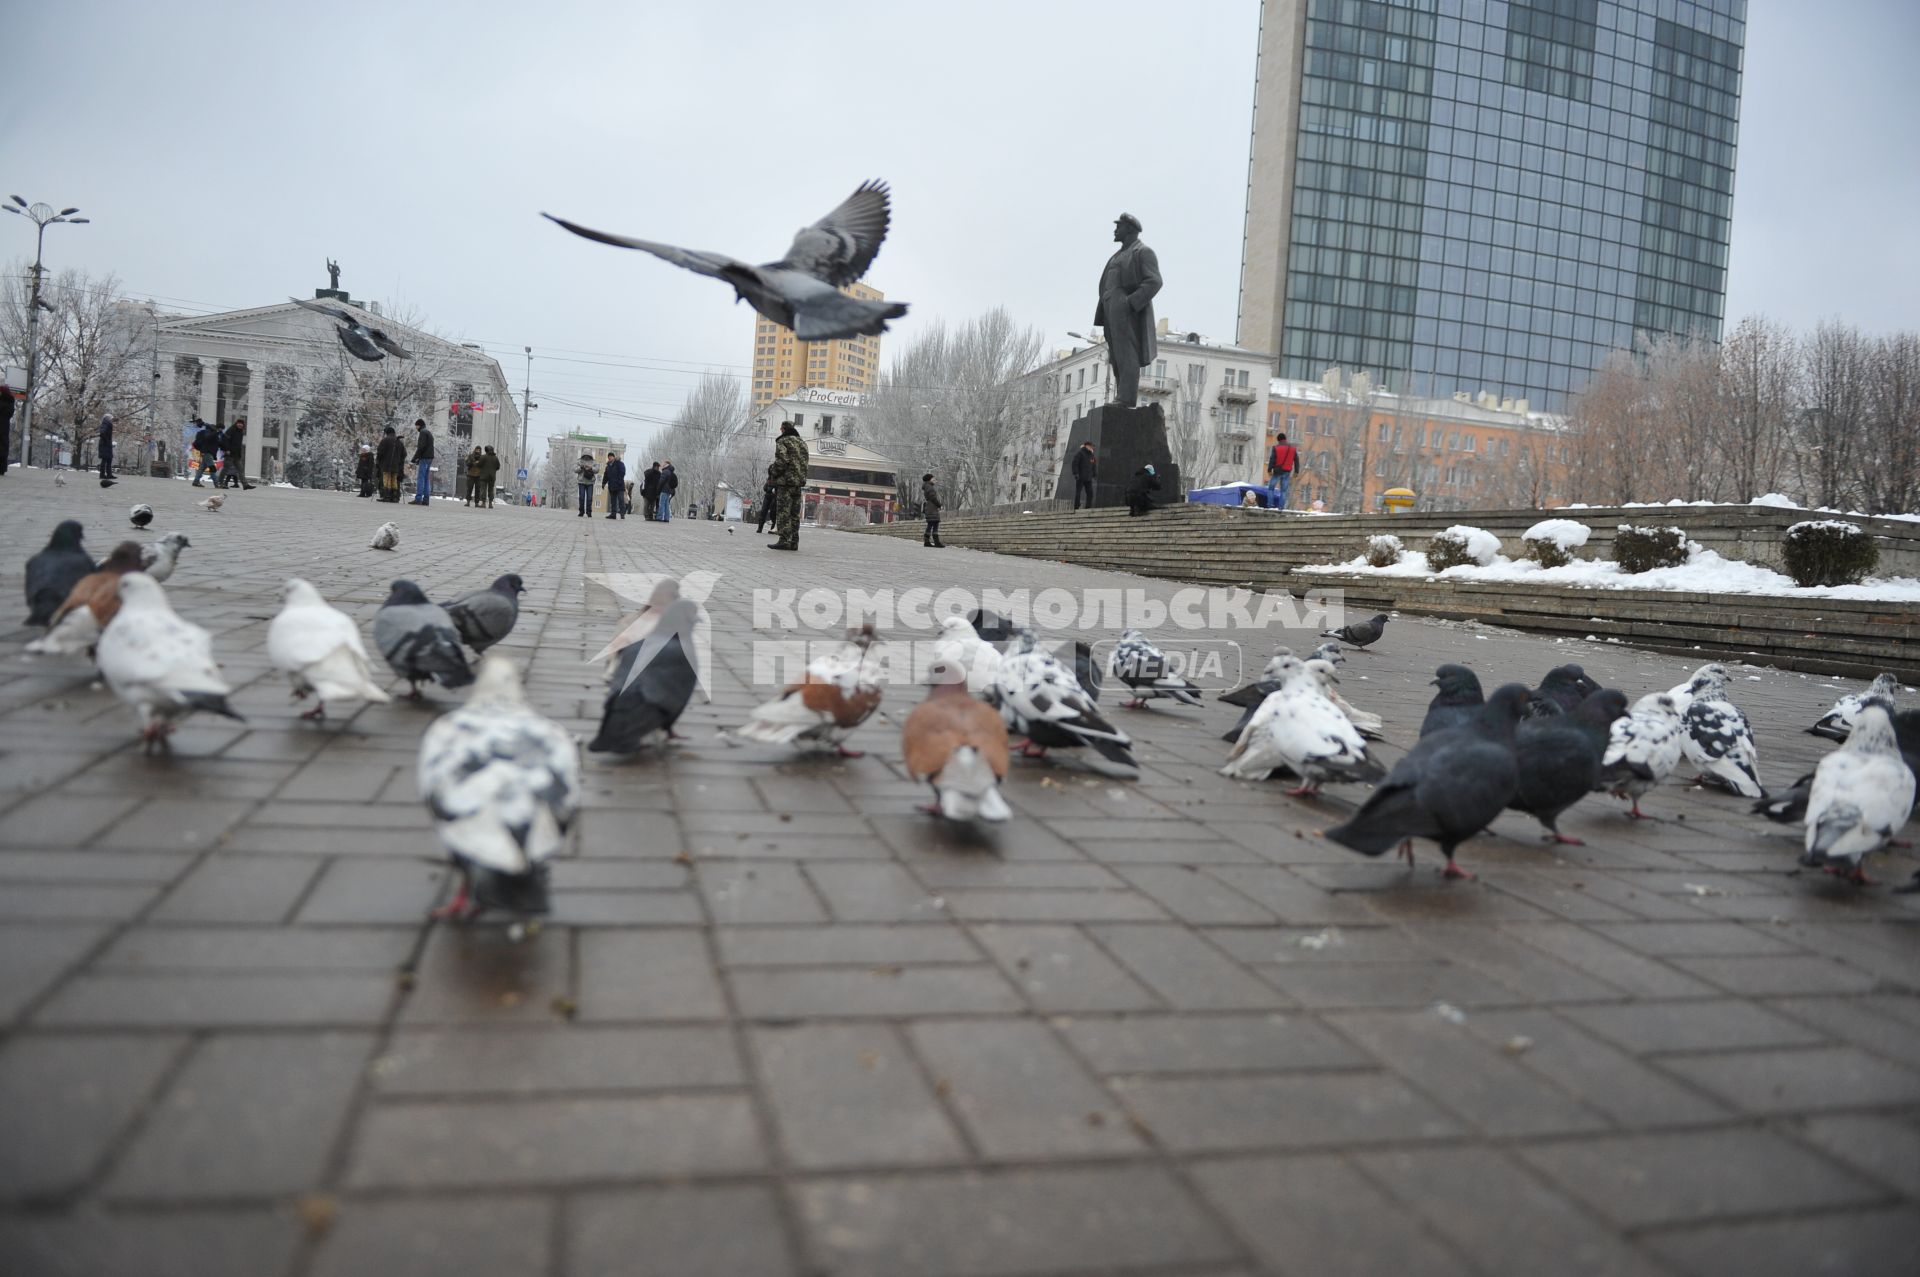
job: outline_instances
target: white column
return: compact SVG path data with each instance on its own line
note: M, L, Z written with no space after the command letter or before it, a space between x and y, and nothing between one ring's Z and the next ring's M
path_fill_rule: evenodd
M183 445L184 432L175 407L176 379L172 355L161 351L158 363L159 380L155 384L156 406L155 437L166 441L167 453L176 471L181 471L193 461L190 453Z
M219 362L216 357L199 356L202 371L199 415L208 424L219 425Z
M258 477L263 483L267 478L263 462L264 445L265 383L266 364L262 361L248 360L249 377L246 414L246 474Z

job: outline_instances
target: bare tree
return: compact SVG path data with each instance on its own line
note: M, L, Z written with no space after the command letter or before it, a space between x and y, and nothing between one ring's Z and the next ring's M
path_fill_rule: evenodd
M1844 506L1850 503L1856 476L1855 454L1868 411L1869 342L1856 327L1828 319L1817 326L1805 343L1801 461L1805 485L1811 499L1820 506Z
M1188 364L1182 373L1172 376L1173 391L1167 425L1170 452L1179 469L1182 482L1188 488L1211 486L1215 482L1222 455L1219 425L1208 410L1225 406L1209 403L1209 391L1213 389L1207 379L1207 364L1203 361Z
M1742 502L1780 489L1788 478L1800 356L1799 346L1790 330L1761 314L1742 319L1722 346L1718 367L1720 386L1719 413L1707 432L1713 458L1728 478L1722 498Z
M151 330L144 314L121 304L119 279L112 275L97 276L69 269L42 283L33 424L39 435L59 434L69 441L76 464L88 449L103 414L144 422L151 397ZM27 364L31 265L8 270L0 291L0 351L9 363Z
M1871 375L1860 445L1856 452L1856 484L1862 508L1871 513L1900 513L1920 511L1920 333L1902 332L1874 340L1869 356Z
M709 372L690 391L670 426L655 435L646 445L653 457L672 462L679 480L681 501L711 501L721 481L745 498L759 493L772 451L772 441L752 433L748 397L739 379ZM646 467L630 465L633 474Z

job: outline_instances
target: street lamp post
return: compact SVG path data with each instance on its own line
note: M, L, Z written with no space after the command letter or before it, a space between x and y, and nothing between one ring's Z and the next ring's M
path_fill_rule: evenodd
M524 347L526 358L526 374L523 386L523 426L518 467L527 469L531 480L531 468L527 455L530 414L535 406L531 403L530 390L532 347L529 345Z
M0 204L6 211L29 218L37 225L36 251L29 307L27 374L21 418L21 439L23 460L30 440L34 393L36 386L38 345L37 340L38 317L44 303L41 298L42 252L45 230L48 225L62 223L87 224L91 219L73 216L80 211L72 207L56 211L46 204L38 202L30 206L18 194L10 196L11 203Z

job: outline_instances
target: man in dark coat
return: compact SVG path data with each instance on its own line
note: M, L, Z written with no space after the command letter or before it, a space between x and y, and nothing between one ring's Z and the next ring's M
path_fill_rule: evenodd
M192 482L193 486L201 486L201 482L208 474L213 474L215 486L220 486L217 468L217 456L221 448L222 436L219 430L205 422L196 414L192 419L192 423L197 429L191 446L199 461Z
M359 484L358 497L363 498L371 497L374 493L375 475L375 457L371 446L363 443L359 446L355 474Z
M1127 500L1130 516L1136 517L1144 515L1157 506L1150 496L1161 489L1161 483L1152 465L1148 465L1134 473L1127 492Z
M434 436L424 420L417 418L414 424L417 438L412 460L417 469L413 504L424 506L429 504L434 456Z
M678 488L678 478L671 461L662 463L659 481L659 489L657 501L657 521L671 521L671 505Z
M4 380L0 378L0 475L4 475L10 466L11 425L16 409L15 399L11 388Z
M777 494L775 520L777 540L768 548L797 551L802 509L802 495L808 471L809 452L806 444L791 421L784 421L779 429L774 461L769 473L769 479Z
M493 507L498 472L501 467L501 462L492 445L486 445L481 463L482 503L487 509Z
M406 462L406 448L392 426L386 426L376 452L376 467L379 477L382 501L397 504L400 500L401 482Z
M939 533L943 504L937 490L932 473L923 474L922 487L922 504L926 525L922 546L934 548L945 548Z
M113 474L114 437L113 433L114 419L111 413L107 413L102 416L98 431L99 477L101 487L106 488L114 485L116 481Z
M1141 223L1133 215L1124 213L1115 222L1114 239L1121 244L1103 270L1099 286L1099 298L1093 323L1103 328L1115 379L1115 402L1124 407L1137 407L1140 370L1157 358L1157 334L1152 299L1163 286L1155 253L1140 241Z
M602 476L602 486L608 490L608 519L625 518L626 469L623 460L613 451L609 450Z
M1074 510L1082 508L1083 496L1086 507L1094 507L1094 485L1097 469L1096 455L1091 440L1083 443L1072 459L1071 468L1075 483Z
M757 533L764 533L766 524L774 515L774 511L777 500L777 490L773 482L775 466L769 465L767 472L767 480L763 487L757 511L758 520Z
M657 460L643 472L640 487L641 504L644 520L655 521L657 517L657 500L660 489L661 467Z
M226 431L222 440L222 449L225 465L216 486L232 487L239 486L251 491L256 486L244 480L246 418L237 418Z

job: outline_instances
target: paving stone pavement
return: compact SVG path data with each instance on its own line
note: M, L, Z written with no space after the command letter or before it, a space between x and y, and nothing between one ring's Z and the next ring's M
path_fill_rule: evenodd
M1358 857L1318 837L1359 795L1338 786L1320 803L1216 776L1233 709L1113 711L1140 743L1138 784L1022 761L1007 786L1016 821L982 840L961 837L916 814L893 734L917 692L894 692L853 761L722 745L714 731L753 704L750 591L758 587L1139 587L1164 600L1175 585L853 534L808 532L801 555L769 555L747 528L584 521L560 511L387 508L348 496L259 489L205 514L185 483L130 478L110 493L15 469L0 489L0 1270L16 1274L331 1277L336 1274L1159 1274L1912 1272L1920 1220L1920 899L1794 873L1795 842L1729 798L1662 788L1641 825L1597 797L1562 822L1588 846L1545 848L1530 820L1506 818L1460 853L1478 882L1443 884L1429 847L1416 871ZM716 571L714 696L683 720L694 739L665 758L586 762L586 808L545 928L516 944L497 926L429 926L422 916L448 887L412 777L419 734L449 695L300 723L262 649L282 579L299 572L364 622L400 574L444 598L512 569L529 583L521 623L507 643L543 712L586 732L602 693L584 658L608 638L623 606L591 573ZM247 722L189 721L167 759L139 755L132 717L74 661L22 657L20 565L60 516L81 516L103 555L137 499L195 540L168 590L179 610L210 630ZM1349 656L1341 689L1410 742L1438 662L1531 679L1566 658L1632 695L1680 681L1682 663L1633 651L1402 618L1375 651ZM1789 782L1825 748L1800 731L1836 694L1824 680L1743 668L1733 694L1756 721L1766 778ZM403 528L395 554L365 546L387 516ZM1874 872L1899 882L1915 862L1894 857Z

